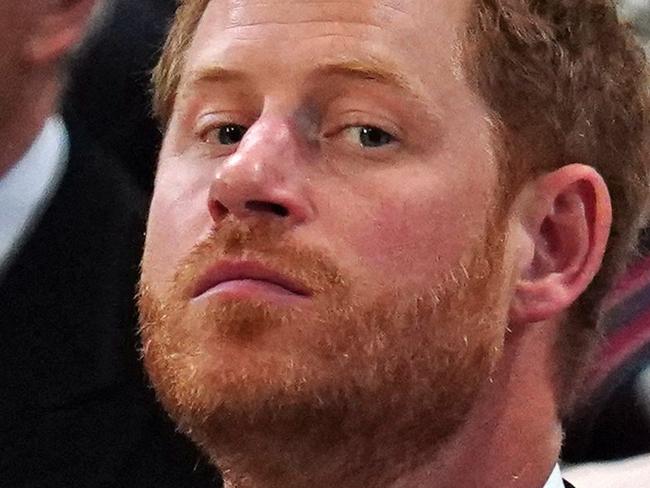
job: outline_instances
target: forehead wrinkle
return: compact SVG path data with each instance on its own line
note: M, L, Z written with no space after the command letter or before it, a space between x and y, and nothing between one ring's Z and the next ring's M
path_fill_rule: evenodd
M277 26L325 23L343 25L362 25L370 27L380 28L388 21L394 21L395 14L404 15L410 14L392 3L372 1L358 2L328 0L318 1L296 0L289 2L285 1L252 1L240 0L228 2L227 11L227 17L226 30L235 27L258 27L262 25ZM289 14L287 8L293 6L293 10Z
M291 26L304 28L315 27L328 28L329 32L325 32L311 37L321 37L325 35L336 36L341 34L339 30L345 30L346 27L360 27L368 29L364 36L368 38L369 31L380 32L384 29L381 25L367 21L339 21L317 20L299 20L297 21L262 21L245 24L229 25L224 28L224 32L234 32L237 39L244 40L264 40L269 36L259 30L264 28L269 29L277 35L281 33L280 29L286 28ZM300 33L300 40L305 40L311 38ZM353 37L355 36L345 34L341 37Z
M335 25L338 27L343 27L347 25L352 26L362 26L381 30L382 26L378 23L374 22L369 19L357 19L343 20L339 19L335 20L319 18L315 15L314 18L293 19L251 20L249 21L229 22L224 30L255 28L264 26L269 27L295 26L330 25Z
M280 4L286 4L288 0L260 0L256 1L252 0L230 0L230 8L243 8L247 5L260 6L267 6L271 7ZM376 3L379 7L383 7L389 10L392 10L398 13L406 13L406 10L399 7L405 3L409 3L402 0L395 0L369 1L364 2L370 7L372 3ZM350 0L293 0L293 3L320 5L339 5L349 7L350 5ZM361 4L360 0L355 0L357 4Z

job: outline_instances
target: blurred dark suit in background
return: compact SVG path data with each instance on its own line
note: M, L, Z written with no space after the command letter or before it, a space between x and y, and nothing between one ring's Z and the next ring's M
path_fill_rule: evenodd
M65 99L66 106L87 126L90 133L101 147L115 154L124 164L127 171L132 174L138 186L148 194L152 191L156 159L162 135L151 115L150 78L176 6L175 0L117 0L112 14L104 27L88 40L74 65Z
M3 140L0 157L0 215L13 225L0 226L0 243L10 242L9 252L0 252L0 461L0 487L5 488L111 487L146 488L215 488L219 477L187 440L176 433L157 403L146 381L138 358L134 298L148 198L127 170L130 166L94 139L103 129L74 111L74 104L56 108L57 81L42 77L43 63L58 62L40 54L24 61L39 74L15 73L21 83L5 83L0 99L0 134ZM54 3L9 1L0 7L0 28L18 30L16 39L27 39L25 25L42 15L44 21ZM21 196L17 188L27 188L37 183L44 184L44 192L27 219L20 220ZM101 123L112 125L105 108L111 106L112 81L93 81L104 94L104 105L87 100L86 113L102 114ZM47 158L59 169L44 177L31 166ZM33 112L28 102L42 97L39 111L29 128L20 116ZM128 62L118 58L106 59L108 72L123 70ZM150 19L126 16L134 23L128 28L135 36L149 32L134 25ZM95 0L72 0L65 5L73 9L90 8ZM18 65L9 63L0 76L10 81ZM5 46L11 56L24 56L20 47ZM19 230L17 239L6 233L11 228ZM46 19L63 19L59 10ZM42 90L31 88L27 82L45 86ZM16 12L28 14L23 20L15 17ZM128 1L123 3L138 7L142 2Z
M143 195L117 163L98 149L82 128L69 118L65 119L70 141L70 153L64 175L53 197L0 280L1 325L0 330L0 383L3 387L0 402L0 484L3 488L24 487L215 487L214 474L200 463L198 452L182 437L176 434L146 386L136 352L133 298L142 241L145 201Z

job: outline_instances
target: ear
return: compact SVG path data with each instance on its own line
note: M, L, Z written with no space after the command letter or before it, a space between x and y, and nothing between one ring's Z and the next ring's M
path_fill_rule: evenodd
M87 29L89 21L96 7L100 4L103 0L41 0L33 12L34 18L32 23L33 27L30 36L30 41L27 45L25 55L29 62L36 64L45 64L57 61L72 51L75 46L83 39Z
M532 182L527 190L520 224L523 231L523 252L520 252L519 273L510 310L510 321L512 325L543 321L557 316L566 310L585 290L599 269L604 255L611 225L612 212L609 194L605 182L594 168L579 164L571 164L543 176Z

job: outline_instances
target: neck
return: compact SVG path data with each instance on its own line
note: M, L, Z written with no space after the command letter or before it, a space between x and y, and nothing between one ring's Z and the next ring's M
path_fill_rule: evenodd
M313 431L300 442L289 432L257 437L242 434L245 430L232 429L224 435L222 447L214 456L222 470L226 488L259 488L331 486L355 488L361 486L373 486L379 488L450 488L460 486L470 486L522 488L543 488L558 457L561 439L561 430L556 412L556 402L552 380L554 373L551 347L555 330L547 324L537 324L520 333L514 332L508 338L504 355L491 381L484 385L463 427L445 442L429 452L422 451L421 444L405 442L403 433L392 436L387 430L395 425L387 420L378 429L384 431L354 435L330 442L326 418L320 418L314 422L322 422L323 428Z
M24 82L18 93L7 96L7 100L2 99L2 110L8 117L0 119L0 139L4 142L0 157L0 178L16 164L29 148L41 130L46 120L56 109L56 105L59 89L58 84L53 77L36 77Z
M481 392L477 405L465 426L442 451L438 459L414 472L405 476L390 488L405 488L479 486L488 488L506 486L510 488L542 488L548 479L554 466L558 459L562 436L560 423L557 417L557 401L553 384L554 370L552 346L555 332L551 324L536 324L523 333L514 333L509 337L506 352L492 383Z

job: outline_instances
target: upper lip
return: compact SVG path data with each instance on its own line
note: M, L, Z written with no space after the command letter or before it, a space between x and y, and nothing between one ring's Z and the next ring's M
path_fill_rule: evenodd
M192 298L198 297L213 288L222 283L235 280L255 280L268 282L281 287L297 295L303 296L307 296L311 295L311 290L299 282L284 275L258 262L252 261L242 260L240 261L221 261L208 269L197 282L192 294Z

